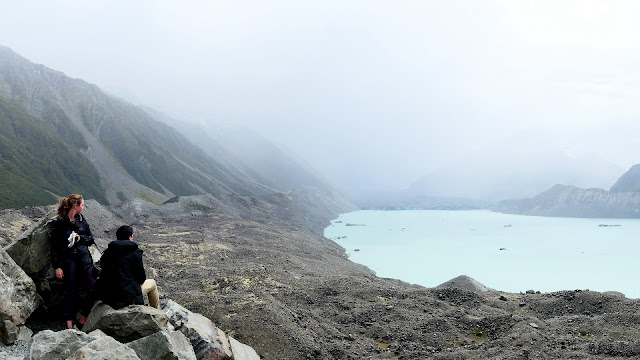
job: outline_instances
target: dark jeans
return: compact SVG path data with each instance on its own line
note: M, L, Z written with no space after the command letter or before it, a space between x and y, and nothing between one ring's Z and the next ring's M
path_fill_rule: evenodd
M81 260L74 257L70 263L66 267L63 278L65 294L64 300L65 320L70 320L75 321L75 317L77 310L78 285L90 289L94 286L96 280L93 271L93 267L85 269ZM90 310L92 304L87 304L86 301L81 306L80 312L84 315L87 315Z

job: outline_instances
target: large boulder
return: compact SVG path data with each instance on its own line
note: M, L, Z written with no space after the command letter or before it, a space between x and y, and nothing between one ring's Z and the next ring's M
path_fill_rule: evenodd
M0 290L0 321L9 320L15 325L19 325L24 324L25 320L31 315L38 305L38 301L35 284L32 280L3 249L0 249Z
M71 329L56 332L49 330L45 330L35 335L28 343L25 359L40 360L83 360L108 359L131 360L139 360L134 350L99 331L95 331L88 335L82 332Z
M7 252L16 263L33 281L42 301L42 306L41 310L49 311L53 314L58 314L62 313L62 302L64 297L62 281L56 279L54 270L51 264L50 253L50 227L52 222L58 218L52 211L26 231L15 241L6 247Z
M119 342L113 338L108 336L97 336L94 340L78 349L68 360L88 360L107 359L130 360L140 360L135 351L126 345Z
M188 338L192 345L198 360L217 360L232 359L232 354L231 348L229 341L224 332L216 327L215 324L201 314L194 313L169 299L162 309L169 317L169 321L175 330L179 330Z
M103 332L121 342L130 342L167 329L168 317L163 311L148 306L140 305L132 305L116 310L103 303L98 303L93 308L84 325L83 330L89 332L99 328Z
M57 332L49 330L45 330L38 333L29 341L25 358L33 360L41 360L66 359L73 355L79 349L95 340L95 338L77 330L70 329Z
M55 213L51 212L39 221L32 227L26 231L15 241L6 247L7 252L23 270L37 282L41 277L45 276L51 267L50 250L51 249L50 242L51 223L59 217Z
M196 360L196 356L191 344L182 332L166 330L150 335L127 344L138 356L142 360L155 360L159 359L168 360Z

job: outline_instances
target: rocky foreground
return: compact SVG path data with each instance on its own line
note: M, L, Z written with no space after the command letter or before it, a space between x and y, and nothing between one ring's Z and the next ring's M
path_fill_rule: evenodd
M626 298L621 294L574 290L551 293L506 293L488 289L466 277L457 278L437 288L425 288L390 279L377 278L369 269L349 261L344 250L334 242L287 222L225 215L211 209L186 214L166 213L139 219L134 225L135 239L144 251L149 276L156 279L163 298L169 298L189 309L210 319L229 336L251 347L264 359L612 359L640 358L640 301ZM99 244L105 244L111 237L103 231L118 226L122 220L106 213L91 216L87 213L90 224L101 232ZM2 213L4 234L13 226L22 226L29 215L15 211Z

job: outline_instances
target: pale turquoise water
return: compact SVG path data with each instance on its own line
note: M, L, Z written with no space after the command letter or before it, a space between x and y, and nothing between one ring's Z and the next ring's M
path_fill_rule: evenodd
M640 298L640 284L637 280L640 251L640 219L593 219L538 217L501 214L488 211L440 211L432 210L382 211L365 210L343 214L325 229L325 237L333 239L347 250L351 260L369 267L382 277L394 278L428 287L436 286L459 275L468 275L488 287L507 292L534 290L545 292L564 290L587 289L599 291L619 291L631 298ZM614 227L599 227L600 223L622 225ZM349 223L366 226L345 226Z

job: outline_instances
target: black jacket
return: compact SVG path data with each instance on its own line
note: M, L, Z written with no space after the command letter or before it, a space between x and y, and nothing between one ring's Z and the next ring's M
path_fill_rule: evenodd
M117 240L110 243L101 258L102 273L96 284L96 290L98 298L107 304L113 307L120 307L133 304L144 304L141 288L141 284L146 280L146 274L143 265L142 256L143 252L135 242L127 240Z
M93 263L88 247L94 243L94 238L88 223L81 214L77 214L73 224L68 217L56 220L52 223L51 240L51 261L54 268L62 268L70 262L73 256L79 257L82 261L85 267L90 267ZM70 249L68 246L68 238L73 231L80 235L80 241L76 243Z

